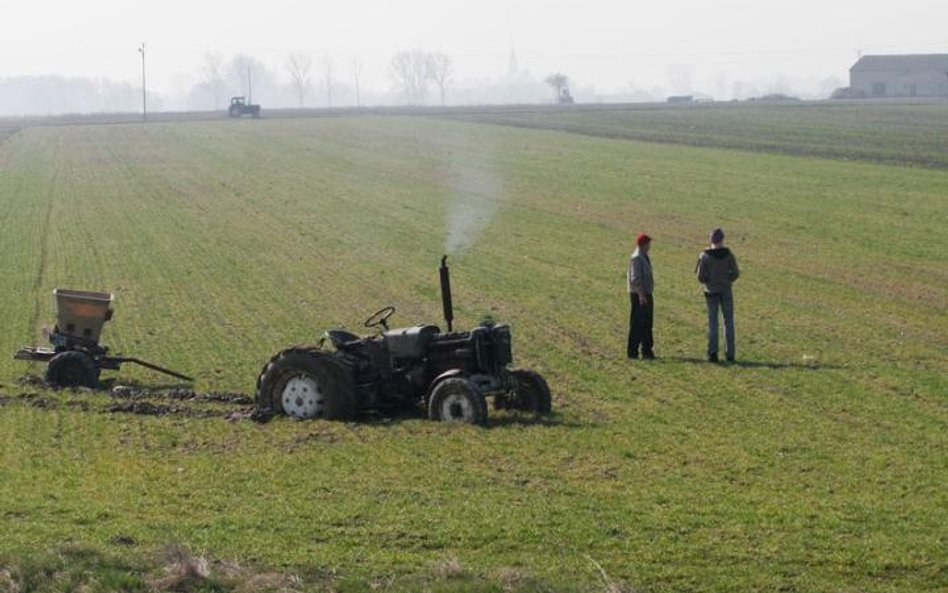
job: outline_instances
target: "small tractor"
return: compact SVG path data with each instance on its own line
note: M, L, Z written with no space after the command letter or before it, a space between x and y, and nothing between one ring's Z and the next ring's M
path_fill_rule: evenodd
M98 344L103 325L114 316L111 307L113 295L109 293L57 289L53 291L57 306L57 323L53 330L43 329L53 348L31 346L23 347L14 355L15 359L48 363L45 376L46 382L55 387L98 387L101 369L119 370L123 363L136 364L182 380L193 381L190 377L139 359L119 356L110 356L108 347Z
M351 420L361 411L424 408L432 420L485 424L488 418L487 397L492 397L495 409L519 410L539 415L551 412L551 393L544 378L532 370L507 368L512 362L511 332L508 326L485 322L469 331L453 332L453 307L446 255L439 270L443 308L447 332L432 324L391 329L387 323L396 310L391 306L384 307L365 320L364 327L378 330L374 335L361 336L342 329L328 330L317 345L291 347L273 356L259 374L256 385L256 401L259 408L298 418L320 418L332 420ZM333 349L325 348L327 340Z
M228 115L233 118L239 118L245 115L249 115L255 118L260 117L261 107L259 104L252 104L247 102L245 97L240 96L238 97L232 97L228 111Z

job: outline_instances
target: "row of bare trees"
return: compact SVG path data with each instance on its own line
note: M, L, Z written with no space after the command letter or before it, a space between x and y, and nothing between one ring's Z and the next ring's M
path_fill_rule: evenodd
M399 52L393 56L389 66L389 72L402 99L409 105L426 105L430 88L436 87L441 106L446 105L447 93L455 73L453 60L445 53L415 49ZM221 108L227 90L253 95L253 88L273 88L276 84L275 75L256 59L245 55L236 55L226 63L220 53L206 54L199 73L204 94L212 94L215 108ZM283 65L292 91L300 108L304 107L318 84L323 86L326 106L333 107L335 90L340 83L336 64L331 56L325 56L318 63L318 72L314 73L316 65L312 56L304 53L293 53L287 56ZM362 105L362 92L363 64L355 58L349 68L350 81L344 84L346 96L351 97L353 90L356 107ZM556 103L573 102L569 90L569 78L557 72L543 81L553 88Z
M225 63L223 56L219 53L208 53L204 57L199 73L201 84L209 91L213 98L215 108L220 108L226 92L235 90L252 95L254 86L265 88L272 85L274 81L273 74L258 60L250 56L240 54L235 56L229 61Z
M285 65L293 89L299 101L299 107L303 107L307 96L312 88L312 82L311 72L313 61L311 56L301 53L293 53L287 59ZM321 60L322 72L322 81L325 86L327 105L333 107L333 98L336 81L335 72L335 62L331 56L326 56ZM353 59L351 66L351 72L355 94L356 105L361 106L360 84L363 72L362 63L357 59Z
M420 105L426 102L429 84L432 83L437 87L441 106L445 105L448 86L454 74L453 60L445 53L416 49L397 53L392 59L390 66L391 73L399 90L407 102L412 105ZM311 76L312 58L304 54L292 54L287 59L286 68L301 108L311 87ZM328 106L333 107L334 61L328 56L323 59L322 68ZM361 104L360 91L363 66L359 60L354 60L351 67L357 106Z
M237 55L226 63L220 53L210 53L205 55L199 74L201 84L209 90L213 97L215 109L221 107L226 89L251 94L255 85L259 87L272 86L274 79L274 74L256 59L243 55ZM312 56L303 53L292 53L286 59L284 65L291 87L300 107L304 107L315 86L313 69L314 63ZM335 63L331 56L325 56L321 61L321 81L324 86L327 104L333 106L334 90L337 83ZM351 70L357 105L361 105L361 80L364 70L361 62L356 58L352 63Z
M447 88L454 74L453 60L447 54L416 49L397 53L391 61L391 72L400 91L408 103L412 105L420 105L426 102L429 83L433 83L438 87L441 105L445 106Z

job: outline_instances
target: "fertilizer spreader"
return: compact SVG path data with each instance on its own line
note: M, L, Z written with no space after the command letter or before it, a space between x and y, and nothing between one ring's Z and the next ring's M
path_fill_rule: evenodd
M112 318L113 311L111 307L114 295L107 293L57 289L53 291L57 305L57 323L53 330L45 332L53 348L30 346L21 348L15 355L15 359L48 363L45 380L56 387L97 387L101 370L119 370L123 363L135 364L182 380L193 381L190 377L136 358L108 355L108 347L99 344L100 334L105 323Z

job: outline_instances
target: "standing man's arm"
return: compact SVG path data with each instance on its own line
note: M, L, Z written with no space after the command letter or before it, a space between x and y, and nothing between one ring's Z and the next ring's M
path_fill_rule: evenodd
M740 275L740 271L737 262L736 258L732 251L730 258L730 268L729 273L731 283L732 282L736 281Z
M698 282L703 284L707 283L709 274L709 270L707 260L707 258L700 255L696 264L696 269Z
M629 273L629 286L631 291L638 295L639 303L643 306L647 304L647 295L644 289L643 280L644 276L642 259L637 258L632 258L630 262Z

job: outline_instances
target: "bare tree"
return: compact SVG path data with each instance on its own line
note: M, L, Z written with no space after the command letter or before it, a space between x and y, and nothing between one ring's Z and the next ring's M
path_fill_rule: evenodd
M305 98L309 91L311 86L310 75L310 71L312 63L312 58L306 54L298 53L289 55L286 62L286 68L290 76L292 86L298 98L300 108L304 107Z
M424 104L426 98L430 67L429 54L422 50L417 49L409 51L403 51L396 54L391 61L391 71L397 86L404 96L409 104L414 105Z
M555 101L558 103L562 103L566 97L570 97L569 101L571 102L571 96L568 89L569 85L569 78L565 75L561 73L555 73L548 76L543 81L554 89L555 97Z
M213 108L217 109L221 107L221 95L224 81L223 58L221 54L216 52L205 53L202 65L200 69L200 74L203 81L211 90L213 95Z
M672 64L665 67L667 80L673 92L681 94L692 92L692 83L694 68L689 64Z
M361 104L360 87L360 82L363 71L363 65L358 58L354 58L352 62L352 72L354 84L356 106L360 108Z
M454 72L452 59L445 53L431 53L429 56L428 73L430 78L439 86L441 107L445 107L446 88Z
M252 102L254 93L259 93L272 85L273 81L273 75L263 63L251 56L238 54L231 61L228 70L231 83L240 93L246 93L248 102Z
M323 59L323 64L324 80L326 88L327 100L327 104L330 109L333 105L334 68L332 57L327 55Z

